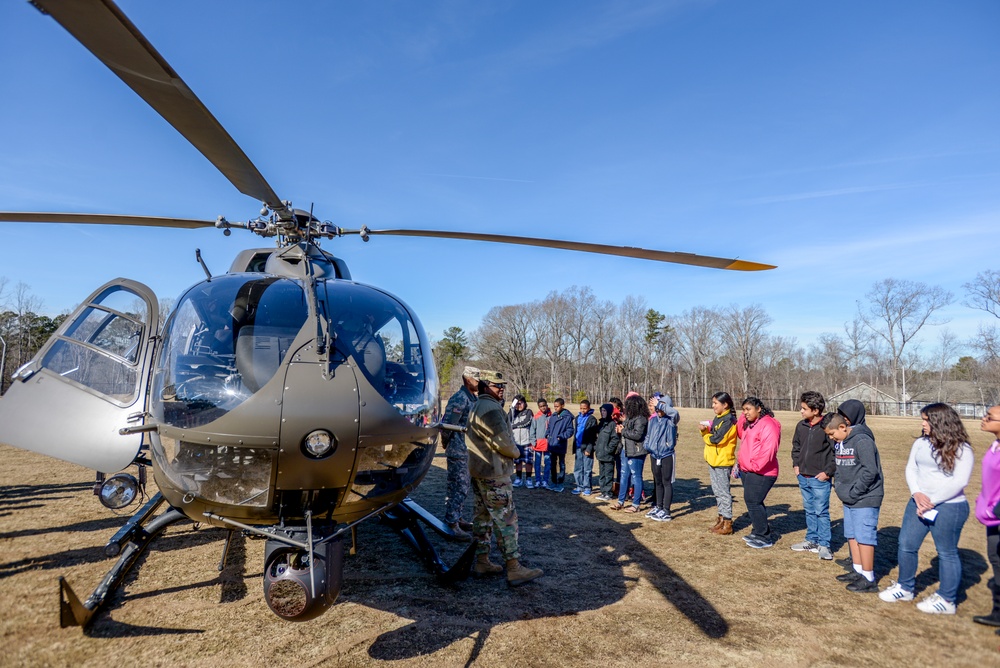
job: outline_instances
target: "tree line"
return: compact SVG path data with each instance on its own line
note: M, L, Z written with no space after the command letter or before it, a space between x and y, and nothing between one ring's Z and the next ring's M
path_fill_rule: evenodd
M890 278L874 283L841 331L822 334L813 345L804 348L793 338L774 335L768 328L774 320L761 304L696 307L677 314L664 314L649 306L642 296L628 296L617 302L597 300L590 288L575 286L533 302L492 307L472 333L451 326L435 346L443 393L457 386L461 365L467 361L505 372L513 386L530 398L562 396L574 402L586 397L599 400L633 391L647 395L657 390L670 392L685 405L709 406L711 393L720 389L768 398L781 409L796 409L801 391L812 388L828 396L863 382L900 399L937 392L937 400L946 400L945 380L970 380L976 383L987 406L1000 400L1000 326L995 322L983 323L972 340L963 341L941 325L940 310L956 301L953 294L937 286ZM985 311L1000 321L1000 271L987 270L965 285L964 306ZM933 327L937 337L927 336Z

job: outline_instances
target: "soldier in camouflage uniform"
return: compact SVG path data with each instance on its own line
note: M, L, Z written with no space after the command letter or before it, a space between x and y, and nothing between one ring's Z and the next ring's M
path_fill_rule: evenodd
M505 560L508 584L514 587L542 576L542 570L525 567L520 562L518 539L518 519L514 505L512 481L515 460L520 454L502 406L505 381L499 372L480 371L479 396L468 422L467 434L469 441L468 459L474 502L473 535L478 543L474 574L479 575L499 574L504 568L489 561L491 535L496 534L497 545Z
M445 447L447 466L447 487L445 503L445 521L456 537L467 539L471 537L467 532L472 529L472 525L462 520L463 508L470 489L467 446L463 432L444 431L442 436ZM448 401L442 419L442 423L465 427L473 407L477 401L478 382L480 371L476 367L466 366L462 374L463 385Z

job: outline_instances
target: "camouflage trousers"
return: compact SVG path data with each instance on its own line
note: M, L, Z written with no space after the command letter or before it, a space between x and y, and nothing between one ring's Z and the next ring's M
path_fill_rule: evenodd
M491 536L495 533L498 548L505 560L519 559L518 530L518 520L513 498L511 478L507 477L494 479L472 479L474 505L473 526L473 536L477 542L476 554L488 554L490 550Z
M470 491L470 476L468 466L468 455L465 444L461 443L461 447L449 447L446 451L447 473L447 486L445 502L445 522L450 525L462 520L464 505Z

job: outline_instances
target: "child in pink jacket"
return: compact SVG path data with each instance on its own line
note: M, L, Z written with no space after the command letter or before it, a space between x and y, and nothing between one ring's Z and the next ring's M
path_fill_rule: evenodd
M748 547L759 549L773 547L774 541L767 519L767 510L763 502L777 478L779 470L777 454L780 443L781 427L771 411L756 397L747 397L742 404L742 415L737 423L737 432L740 442L737 457L743 483L745 503L753 525L752 533L744 537Z
M992 592L993 607L991 614L972 617L975 622L989 626L1000 627L1000 404L989 409L982 419L981 430L994 435L996 439L984 454L982 464L982 485L980 494L976 501L975 512L976 518L986 527L987 555L993 569L993 579L988 585Z

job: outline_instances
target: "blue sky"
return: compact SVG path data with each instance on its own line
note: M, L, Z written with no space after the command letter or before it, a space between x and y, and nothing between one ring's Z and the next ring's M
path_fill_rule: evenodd
M672 315L696 305L763 304L775 320L770 331L809 344L821 332L839 332L873 282L889 277L941 285L957 294L948 327L964 338L987 316L961 306L962 283L996 264L1000 190L1000 3L994 2L433 2L123 2L119 5L237 140L280 196L344 227L450 229L586 240L749 259L779 265L773 272L747 274L532 248L402 238L344 239L323 246L348 260L355 279L386 288L413 306L434 338L451 324L474 330L490 306L543 298L550 290L588 284L601 299L642 293L652 307ZM53 21L23 1L0 5L0 62L6 94L0 109L0 209L124 213L232 220L255 216L260 205L237 192L210 164ZM197 246L214 272L225 271L238 249L270 245L246 233L120 228L5 224L0 276L28 284L52 314L71 308L101 283L120 275L138 280L173 298L203 275L193 258Z

